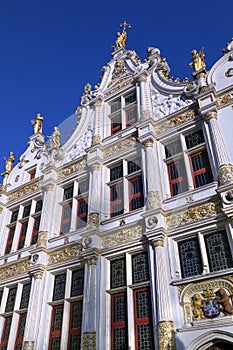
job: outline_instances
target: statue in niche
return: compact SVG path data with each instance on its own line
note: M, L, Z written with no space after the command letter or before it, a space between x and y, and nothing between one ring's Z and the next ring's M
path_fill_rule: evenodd
M58 127L55 126L54 128L54 132L52 134L50 138L50 147L53 148L59 148L60 146L60 132L58 128Z
M206 65L204 59L205 55L204 53L204 49L202 48L198 54L197 50L192 50L192 59L189 65L190 67L194 69L195 72L197 72L203 69L203 71L206 67Z
M230 302L230 298L227 294L225 290L221 288L216 293L216 297L217 301L221 306L220 311L223 312L224 315L233 315L233 308Z
M42 130L43 118L40 114L39 112L36 116L36 119L31 120L31 123L34 127L34 134L41 133L42 133Z
M7 157L4 157L5 162L6 160L5 170L5 174L9 174L12 171L13 165L15 158L13 151L12 153L11 151L8 159L5 158Z

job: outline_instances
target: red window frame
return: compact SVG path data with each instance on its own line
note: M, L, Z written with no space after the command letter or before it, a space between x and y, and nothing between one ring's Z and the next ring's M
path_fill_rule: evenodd
M84 220L81 219L86 218L86 223L87 221L88 210L87 197L85 197L78 200L77 219L77 228L80 228L85 226L85 225L83 226ZM81 206L84 201L86 204L86 211L84 212L80 212ZM80 225L80 221L82 221L82 225Z
M171 178L171 167L178 164L182 164L182 161L178 160L180 161L173 162L167 165L168 169L168 173L169 181L170 186L171 196L178 195L174 193L173 189L173 185L178 183L182 183L183 181L183 184L185 180L184 176L180 176L174 179Z
M40 222L41 216L37 216L39 217L34 218L34 222L32 234L31 241L31 245L34 244L36 244L38 239L39 229L35 229L37 222L38 220L39 222L39 226L40 224ZM35 242L32 241L36 240L35 241Z
M126 118L126 127L128 127L134 123L136 122L137 118L137 112L136 105L126 110L125 114ZM129 116L129 112L131 112L131 111L135 112L133 114L133 118L132 115L130 118Z
M149 314L147 317L141 318L137 318L137 305L136 294L139 292L144 291L148 291L150 294L150 288L146 287L138 289L137 289L133 291L133 295L134 311L134 318L135 336L135 350L139 350L138 345L138 333L137 326L140 325L152 325L152 322L151 317Z
M28 220L24 222L23 221L20 233L20 235L18 243L18 248L16 249L20 249L24 247L27 231L28 225ZM26 227L26 229L24 232L24 228Z
M128 343L128 339L127 324L127 318L123 321L118 322L114 322L114 303L115 297L120 296L124 296L125 300L127 300L126 293L127 292L121 292L119 293L118 293L111 295L111 350L114 350L114 330L117 329L125 329L126 331L126 344ZM126 314L127 316L127 312L126 310ZM127 305L126 306L127 308Z
M110 216L112 217L114 217L121 214L118 214L114 215L114 210L113 210L115 206L122 205L122 211L123 209L123 183L121 182L119 182L111 186L110 189ZM113 192L118 188L120 189L118 193L121 194L122 197L118 198L114 200L113 197Z
M14 226L10 227L7 240L5 251L5 255L6 254L10 253L12 246L15 232L16 226L15 224ZM13 230L13 234L12 232Z
M111 118L111 135L117 132L122 129L122 123L121 114L117 114L117 115ZM114 122L117 122L117 126L114 127Z
M57 309L61 309L62 311L62 319L63 321L63 317L64 305L62 304L58 304L60 305L53 306L52 313L51 322L50 331L49 346L48 350L51 350L52 348L52 342L54 338L58 338L61 339L62 327L62 323L61 325L61 329L56 331L53 330L54 323L55 311Z
M33 180L34 179L36 174L36 170L35 170L31 172L30 175L30 180Z
M72 335L80 334L80 338L81 337L82 321L80 327L76 328L72 328L73 309L74 305L81 305L81 309L82 309L83 303L82 301L78 301L70 304L70 316L69 329L68 344L68 349L72 348L71 347L71 339Z
M4 321L3 331L2 334L1 345L0 349L4 348L2 347L7 347L9 338L9 335L6 340L4 340L5 330L6 332L7 321L10 320L10 327L11 329L12 317L13 316L8 316L10 317L6 317ZM10 330L9 333L10 335Z
M16 350L17 346L24 343L23 342L24 333L22 337L17 337L19 336L20 324L21 321L23 317L27 316L27 313L23 313L25 314L20 314L19 320L18 322L17 333L16 333L17 335L15 343L15 350ZM24 325L24 332L25 330L25 323Z
M142 177L141 175L136 177L135 177L131 179L130 178L128 182L129 190L129 211L131 211L136 210L132 208L132 200L136 198L143 198L143 192L142 181ZM139 180L141 184L141 191L134 193L132 193L132 185L131 185L133 181L136 181Z
M63 225L70 223L69 224L71 223L72 211L72 201L69 201L69 202L63 205L62 208L62 216L61 223L60 234L66 233L68 232L63 232ZM70 207L70 217L66 218L64 218L64 217L65 208L69 207Z
M192 173L194 188L197 188L196 177L198 175L203 174L209 172L210 174L211 179L212 177L212 173L211 169L207 152L206 148L205 150L200 151L193 154L189 156L190 164ZM202 154L206 154L207 166L201 168L195 171L194 171L192 162L192 158L195 156L200 155Z

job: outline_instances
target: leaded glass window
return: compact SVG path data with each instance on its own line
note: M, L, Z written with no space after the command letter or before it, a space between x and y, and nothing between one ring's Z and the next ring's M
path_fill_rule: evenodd
M66 277L66 273L62 274L60 274L55 276L54 291L53 295L53 299L54 301L57 300L64 299L65 293Z
M82 316L82 305L83 307L82 301L71 303L70 327L69 325L69 344L68 348L71 350L80 350L81 340L81 336Z
M125 98L125 104L126 106L132 103L136 102L136 93L135 91L133 92L127 96Z
M61 331L62 327L63 313L63 306L58 306L60 307L55 307L54 310L54 314L53 325L52 330L55 331Z
M63 200L67 200L72 198L73 196L73 185L70 186L64 189L64 191Z
M165 150L166 158L172 157L173 156L183 151L182 150L182 149L180 140L176 140L172 142L171 142L165 146Z
M88 192L88 186L89 184L88 179L86 179L84 180L79 182L78 187L78 195L80 195L84 193Z
M152 350L154 349L153 342L153 337L152 328L150 324L139 324L141 325L137 325L137 335L138 349L143 350Z
M186 241L180 242L178 244L182 274L183 278L188 277L200 274L202 273L202 263L200 250L198 240L197 238L193 238Z
M126 269L125 258L122 258L118 259L111 261L111 288L115 288L123 286L127 285L126 284Z
M2 338L2 342L8 341L6 342L8 342L10 331L12 321L12 317L8 317L6 318L5 319L4 328Z
M133 161L128 161L127 165L128 167L128 174L131 174L137 171L141 170L140 160L139 162L139 160L135 160Z
M17 289L17 287L14 287L9 289L7 301L6 306L5 312L9 312L13 311L15 302L16 295Z
M126 299L125 293L121 293L123 294L115 295L113 297L113 322L121 322L126 321L126 312L127 308Z
M123 164L121 163L116 166L110 169L110 181L113 181L118 179L122 177L123 175Z
M149 272L148 257L148 253L146 252L141 252L143 253L136 254L132 256L132 269L133 279L133 283L138 283L140 282L149 280Z
M116 350L122 350L127 349L127 332L125 328L115 328L113 332L113 341L114 345L113 349Z
M61 341L60 337L55 337L53 338L52 339L51 348L49 349L54 350L60 350L60 345Z
M16 221L18 217L19 209L18 209L14 211L13 210L11 217L11 221L10 222L12 223Z
M22 217L24 218L29 216L30 215L31 205L30 203L29 205L25 206L23 212L23 216Z
M221 231L216 233L215 233L205 236L205 241L210 271L217 271L225 269L228 269L233 267L233 262L227 237L226 233L225 231Z
M35 213L40 212L42 209L43 204L43 200L41 199L42 200L38 200L36 203Z
M84 279L84 269L78 269L80 270L73 271L72 274L71 295L71 297L76 296L83 295Z
M1 307L1 303L3 294L3 290L0 290L0 305Z
M200 130L195 132L194 132L190 134L185 137L186 144L188 149L198 145L204 142L205 142L204 137L202 130Z
M29 282L28 284L24 284L22 292L20 307L20 309L23 309L28 307L29 300L30 296L31 285Z

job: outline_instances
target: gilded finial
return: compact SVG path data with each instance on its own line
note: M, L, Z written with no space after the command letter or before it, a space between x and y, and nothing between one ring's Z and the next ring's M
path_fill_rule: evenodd
M125 48L127 39L127 35L126 28L131 29L131 25L125 22L124 20L124 23L120 23L120 28L124 27L122 33L118 32L117 35L116 42L115 40L115 45L113 46L114 50L115 51L121 48Z
M43 117L39 114L41 113L37 113L36 118L32 120L31 119L31 123L34 127L34 134L41 133L42 133L42 131Z

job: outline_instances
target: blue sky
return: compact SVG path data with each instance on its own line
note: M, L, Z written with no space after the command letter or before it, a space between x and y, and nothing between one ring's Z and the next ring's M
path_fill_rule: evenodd
M232 23L233 5L232 0L215 1L211 0L179 1L120 0L113 2L109 1L51 0L18 0L6 1L0 0L0 116L1 120L0 155L0 172L4 171L5 167L4 156L8 157L10 150L16 154L16 162L27 146L28 139L34 132L30 121L40 112L44 118L43 130L45 135L51 135L54 126L61 124L63 120L72 115L79 104L84 85L89 81L93 86L97 84L101 75L101 69L111 58L112 49L120 23L125 20L133 26L128 35L127 48L135 50L142 60L147 57L147 47L152 46L159 48L162 56L166 57L171 69L170 75L182 78L191 77L192 69L188 66L191 59L191 50L204 48L206 59L207 69L222 56L222 50L233 36L233 27Z

